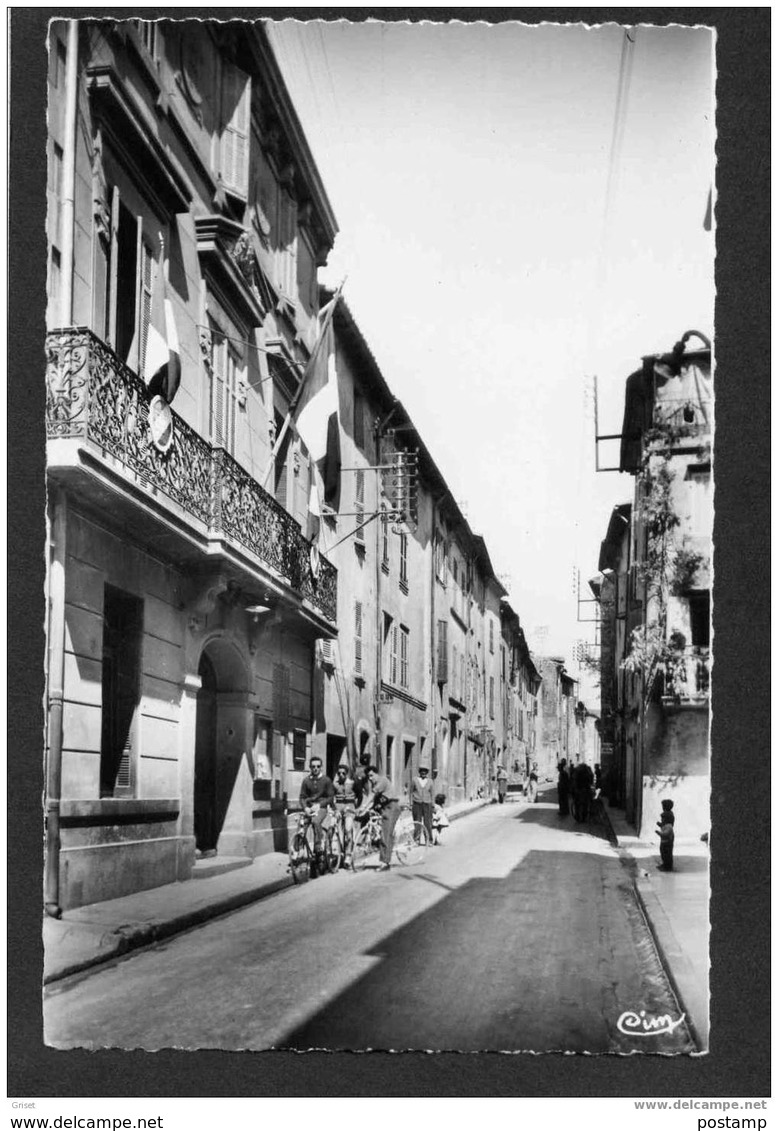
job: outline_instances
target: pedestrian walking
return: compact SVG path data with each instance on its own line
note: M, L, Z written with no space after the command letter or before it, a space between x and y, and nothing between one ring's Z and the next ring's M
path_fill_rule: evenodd
M497 769L496 775L498 799L499 804L503 804L507 795L508 777L508 773L504 766L500 765Z
M559 765L559 771L557 788L558 796L559 816L565 816L569 815L570 809L569 804L570 782L570 777L567 768L567 763L566 759L562 759Z
M434 800L432 820L432 845L439 845L441 842L441 837L443 830L449 827L450 823L444 809L447 797L443 794L437 794Z
M593 774L591 769L586 763L582 762L575 766L572 775L573 816L576 822L583 823L588 821L589 817L592 791Z
M531 767L527 782L526 793L527 798L530 803L534 803L537 799L538 787L538 770L537 763L533 762Z
M371 787L372 806L380 813L381 817L380 871L388 871L391 866L391 859L394 842L394 832L400 811L398 792L387 777L380 774L374 765L370 765L368 772L368 777Z
M670 871L674 870L673 852L674 848L674 832L675 816L673 811L674 805L672 800L667 799L662 801L662 813L657 824L657 832L660 839L660 851L661 863L658 870Z
M420 765L416 776L412 779L411 800L414 829L414 839L418 842L421 837L421 825L426 829L428 842L432 841L433 784L429 774L429 767Z

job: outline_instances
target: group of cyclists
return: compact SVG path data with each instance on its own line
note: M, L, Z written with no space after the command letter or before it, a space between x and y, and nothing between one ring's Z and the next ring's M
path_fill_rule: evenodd
M342 763L338 766L334 781L323 772L323 763L319 756L314 755L309 762L309 773L302 782L299 799L300 809L313 828L315 852L320 858L326 852L326 829L333 816L338 816L342 830L345 868L351 867L356 825L366 821L371 811L375 811L380 815L381 827L380 857L379 870L386 871L390 868L395 826L400 813L400 800L396 789L388 778L380 773L367 754L360 756L358 770L352 775L349 765Z

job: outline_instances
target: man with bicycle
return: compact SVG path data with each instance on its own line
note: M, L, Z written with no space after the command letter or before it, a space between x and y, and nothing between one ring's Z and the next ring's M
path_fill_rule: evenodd
M354 835L354 824L356 805L355 783L346 764L340 764L337 769L334 784L334 793L335 809L342 823L344 862L345 867L350 867L352 862Z
M370 765L367 775L371 785L372 807L381 814L381 838L379 871L390 871L392 853L394 845L394 832L400 813L400 808L398 792L387 777L381 774L374 765Z
M303 781L300 792L299 803L304 814L309 818L314 829L315 852L322 855L325 851L323 823L334 806L335 789L332 780L322 773L322 759L314 754L309 764L310 773Z

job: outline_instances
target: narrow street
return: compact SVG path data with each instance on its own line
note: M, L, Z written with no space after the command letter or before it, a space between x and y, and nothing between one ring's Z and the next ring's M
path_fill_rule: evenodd
M430 849L423 864L386 874L341 872L290 890L99 970L58 983L48 992L45 1007L46 1042L62 1047L265 1049L269 1048L388 1049L689 1053L694 1047L680 1013L622 863L606 838L558 815L551 790L547 802L492 805L450 825L444 845ZM617 1026L623 1014L647 1018L668 1017L671 1031L629 1036Z

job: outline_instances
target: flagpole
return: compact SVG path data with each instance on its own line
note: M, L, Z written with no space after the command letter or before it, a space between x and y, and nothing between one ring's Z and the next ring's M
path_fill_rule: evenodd
M296 408L319 353L320 348L333 317L336 305L345 284L347 277L343 278L326 310L325 320L322 325L313 351L306 366L299 386L291 402L281 429L275 440L268 465L261 486L266 489L272 472L275 466L276 458L289 427Z

